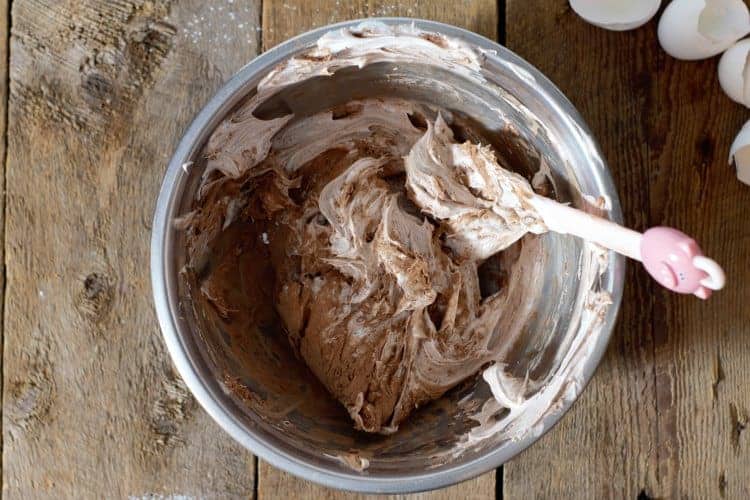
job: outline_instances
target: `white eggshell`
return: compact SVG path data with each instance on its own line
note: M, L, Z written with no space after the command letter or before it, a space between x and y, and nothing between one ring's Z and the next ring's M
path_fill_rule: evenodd
M730 148L729 163L734 163L736 168L737 176L740 181L746 184L750 185L750 120L742 128Z
M749 62L750 48L750 39L745 39L737 43L728 49L721 57L718 68L719 80L721 86L725 93L734 101L750 107L750 66Z
M658 35L661 46L669 54L677 59L690 60L704 59L719 54L750 32L750 13L743 0L673 0L667 7L661 17L658 28Z
M603 28L615 31L622 31L637 28L648 22L657 12L662 0L570 0L570 6L583 19L590 23Z

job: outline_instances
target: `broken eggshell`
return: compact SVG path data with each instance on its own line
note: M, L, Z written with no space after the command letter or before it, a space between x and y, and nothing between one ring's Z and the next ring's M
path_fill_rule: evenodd
M750 48L750 38L738 42L727 50L721 57L718 68L719 80L721 86L725 93L734 101L744 105L750 107L750 66L749 62Z
M570 0L570 6L581 18L590 23L603 28L615 31L622 31L637 28L648 22L657 13L662 0Z
M663 49L669 54L677 59L690 60L704 59L719 54L750 32L750 13L743 0L673 0L667 7L661 17L658 28L658 38Z
M742 128L732 144L730 149L729 164L735 163L737 176L740 181L746 184L750 185L750 120Z

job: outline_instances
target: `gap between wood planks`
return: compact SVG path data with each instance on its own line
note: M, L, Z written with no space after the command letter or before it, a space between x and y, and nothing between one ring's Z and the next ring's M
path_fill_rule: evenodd
M2 395L4 388L4 343L5 321L6 274L7 264L4 251L6 243L5 232L5 223L7 214L6 179L6 172L8 157L8 136L7 129L9 108L10 68L10 43L11 21L11 8L12 0L6 0L0 3L0 7L5 18L3 27L5 31L2 40L4 53L3 68L4 74L0 76L4 82L3 97L4 105L1 128L2 138L2 177L0 181L0 198L2 202L0 221L0 239L2 243L0 250L2 254L2 270L0 274L0 290L0 341L3 347L0 351L0 395ZM3 480L4 436L0 431L0 484ZM2 397L0 397L0 422L4 416L2 405ZM4 483L0 485L4 492Z

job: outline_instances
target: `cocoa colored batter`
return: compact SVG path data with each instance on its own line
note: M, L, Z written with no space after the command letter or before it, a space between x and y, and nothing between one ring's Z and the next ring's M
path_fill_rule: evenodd
M176 222L186 232L187 262L184 274L194 300L213 310L227 335L240 336L251 327L271 331L270 325L282 324L290 345L330 393L346 408L358 430L391 434L418 407L482 371L496 398L482 408L482 424L476 434L512 429L513 437L539 425L541 417L575 386L577 360L602 321L609 297L595 290L570 326L581 346L561 362L565 377L552 374L535 383L505 372L509 352L534 313L544 272L540 241L532 234L546 231L525 201L531 192L525 179L499 169L497 156L476 131L448 111L396 98L366 98L309 116L282 115L265 119L257 110L279 90L312 77L329 75L338 68L394 61L440 64L481 82L479 55L461 42L404 26L388 27L378 24L323 36L315 49L272 69L252 96L217 127L204 149L205 174L192 210ZM587 254L586 286L597 289L601 252L593 248ZM502 406L510 409L511 418L499 417Z
M451 243L457 232L454 224L433 219L416 204L413 191L408 189L404 158L426 131L426 122L437 118L432 111L412 103L392 99L358 101L289 126L275 138L267 158L236 180L221 175L208 184L188 226L190 256L208 243L211 263L200 290L223 317L230 319L244 308L230 286L239 270L238 253L244 266L269 266L261 283L249 284L270 295L293 347L333 396L347 408L357 428L369 432L392 432L411 412L477 372L493 358L489 346L502 313L500 291L482 298L478 266L489 256ZM238 238L221 250L210 242L222 229ZM437 126L452 139L452 133L440 117Z

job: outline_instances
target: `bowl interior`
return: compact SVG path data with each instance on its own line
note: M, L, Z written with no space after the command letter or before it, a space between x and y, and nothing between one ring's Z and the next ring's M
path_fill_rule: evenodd
M190 283L180 278L180 269L185 265L184 238L180 231L169 227L166 238L167 251L166 274L175 289L174 314L183 346L224 410L247 433L280 456L324 473L356 475L357 456L369 459L369 467L360 474L370 478L416 477L428 470L438 472L463 466L515 444L499 433L457 448L476 421L470 418L492 395L481 377L469 380L417 411L392 436L370 435L354 430L347 412L331 397L289 347L279 320L275 320L272 301L257 306L269 309L268 322L248 326L242 338L234 338L221 328L216 312L192 300ZM534 76L490 53L485 64L485 76L493 85L482 84L440 68L425 65L377 63L361 68L340 68L333 76L318 77L284 89L256 112L256 117L268 119L292 112L297 119L358 98L396 96L438 106L472 123L484 142L494 145L509 166L530 178L544 162L550 167L556 199L584 207L582 194L605 195L616 202L616 193L607 192L600 176L604 168L596 147L560 102L541 90ZM572 340L567 332L577 299L588 290L581 290L577 270L582 263L583 247L577 239L548 234L523 245L520 251L535 251L543 262L543 275L522 290L537 312L521 330L512 334L505 350L514 372L531 376L530 392L554 373ZM190 211L205 163L200 154L202 141L193 150L194 167L174 184L168 219ZM214 124L254 92L261 74L242 85L213 120ZM603 289L614 290L614 259L603 277ZM255 279L264 279L261 271Z

